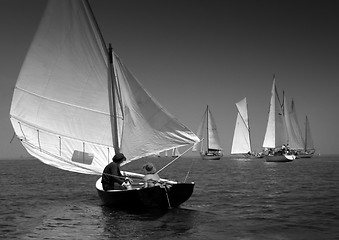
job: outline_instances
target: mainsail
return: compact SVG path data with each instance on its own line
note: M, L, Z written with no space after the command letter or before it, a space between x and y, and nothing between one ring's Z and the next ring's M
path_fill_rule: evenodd
M246 97L240 101L236 103L237 111L238 111L237 116L236 122L233 139L231 151L231 154L239 154L251 152L250 131L248 114Z
M15 86L10 112L10 120L17 136L30 154L45 163L62 169L81 173L94 174L101 174L103 169L115 154L114 146L118 146L125 155L129 162L164 150L195 143L199 140L193 132L179 122L168 112L147 92L114 52L112 59L113 70L109 68L107 48L91 10L89 4L86 0L74 0L70 1L50 0L48 4L39 27L27 54ZM112 127L115 115L117 119L116 128ZM116 107L114 112L112 101L114 101Z
M273 80L271 95L270 106L268 120L263 146L265 148L279 148L283 145L287 143L287 139L286 126L284 117L283 112L282 105L280 102L277 91L276 86L275 77Z

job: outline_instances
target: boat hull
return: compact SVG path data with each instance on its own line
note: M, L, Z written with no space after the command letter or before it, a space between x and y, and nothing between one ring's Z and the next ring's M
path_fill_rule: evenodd
M265 157L262 155L257 155L259 156L247 154L246 153L244 154L233 154L231 155L232 157L238 159L236 158L243 159L257 159Z
M96 188L103 205L108 206L120 208L139 209L151 208L164 209L168 209L172 208L177 207L186 201L190 198L193 192L195 183L183 183L167 184L164 186L157 186L150 188L136 188L129 190L114 190L104 191L101 186L101 177L96 184Z
M288 155L284 154L282 155L267 155L265 156L266 162L289 162L293 161L296 157L293 155Z
M313 155L313 153L299 152L297 152L296 157L299 158L311 158Z
M204 154L200 154L203 160L220 160L222 156L223 155L214 155Z

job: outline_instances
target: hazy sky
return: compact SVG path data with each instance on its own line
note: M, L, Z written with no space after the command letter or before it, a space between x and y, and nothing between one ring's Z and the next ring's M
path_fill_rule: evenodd
M122 1L100 0L91 2L93 11L107 43L111 43L115 51L148 91L166 108L195 133L207 105L209 105L216 121L225 154L229 154L231 146L237 111L234 103L247 96L253 149L257 151L261 150L266 127L273 74L276 74L277 86L280 92L284 90L287 97L294 99L302 129L306 114L310 122L314 142L318 153L325 154L339 153L339 107L339 20L337 4L324 1L310 1L296 6L296 1L196 1L170 0L166 1L152 0L127 0ZM13 89L23 61L38 25L46 3L44 0L1 0L0 17L1 36L0 41L0 109L1 113L0 124L1 129L0 148L1 158L16 158L23 154L27 155L17 140L9 144L14 132L9 121L9 110Z

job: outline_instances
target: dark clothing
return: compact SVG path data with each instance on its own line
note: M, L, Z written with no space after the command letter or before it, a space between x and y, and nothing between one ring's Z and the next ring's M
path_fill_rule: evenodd
M110 162L105 168L102 175L102 184L103 188L105 191L109 190L120 189L124 189L121 185L124 181L124 180L120 171L120 168L118 164L114 162Z

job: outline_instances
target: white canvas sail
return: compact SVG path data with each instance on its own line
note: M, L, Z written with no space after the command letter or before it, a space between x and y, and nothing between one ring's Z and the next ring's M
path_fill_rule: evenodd
M304 143L303 135L302 134L298 120L296 108L294 103L293 98L291 104L291 109L289 109L289 118L290 120L293 137L293 140L289 139L289 144L291 149L293 149L298 150L303 149Z
M219 138L215 121L209 108L208 109L208 131L208 149L217 150L221 150L220 142Z
M251 152L250 132L248 115L246 98L245 98L240 101L236 103L237 110L238 110L236 122L233 139L232 143L231 154L241 154Z
M111 80L106 45L98 28L87 1L75 0L70 1L50 0L48 4L39 27L28 52L19 75L14 91L10 112L10 120L17 136L30 154L45 163L66 170L83 173L94 174L101 174L103 169L115 154L114 145L115 143L130 161L168 149L194 143L199 140L190 130L180 123L149 95L116 54L113 54L113 75ZM113 99L116 103L117 129L112 127L113 112L112 105ZM113 139L116 134L117 142ZM115 94L111 93L114 88ZM111 98L116 95L116 99Z
M275 79L273 79L273 83L271 92L271 96L269 113L267 126L264 140L263 145L264 148L280 148L282 145L287 143L287 138L285 122L281 105L277 92L276 87Z
M204 127L206 124L206 110L198 127L197 134L198 138L202 140L203 141L195 143L192 149L192 151L196 151L203 152L206 150L203 148L207 147L203 144L206 140L204 134Z

